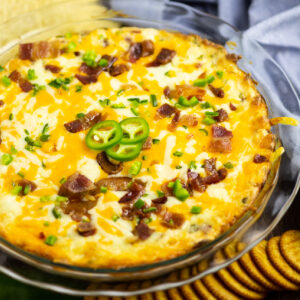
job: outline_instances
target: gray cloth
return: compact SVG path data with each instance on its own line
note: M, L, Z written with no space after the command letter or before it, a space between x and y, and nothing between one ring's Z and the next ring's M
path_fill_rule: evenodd
M239 29L245 31L245 34L258 41L273 58L279 63L293 83L300 96L300 70L299 66L300 58L300 0L208 0L178 0L178 2L189 4L206 12L218 15L222 19L235 26Z

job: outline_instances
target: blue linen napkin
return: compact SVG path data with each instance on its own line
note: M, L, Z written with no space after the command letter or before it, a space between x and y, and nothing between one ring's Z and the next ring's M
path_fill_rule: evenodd
M189 4L206 12L217 15L222 19L235 26L239 29L245 31L245 35L259 42L272 57L278 62L288 75L297 91L300 96L300 69L299 65L300 59L300 0L206 0L177 0L177 2Z

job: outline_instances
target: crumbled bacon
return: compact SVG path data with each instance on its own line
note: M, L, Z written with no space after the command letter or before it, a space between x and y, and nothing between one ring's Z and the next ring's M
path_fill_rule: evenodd
M32 58L33 43L27 43L23 44L20 44L19 49L19 58L22 60L31 60Z
M231 61L235 63L240 59L242 58L241 56L233 53L228 53L227 55L226 53L226 58Z
M41 58L54 58L58 56L60 54L59 43L58 41L50 41L52 42L44 41L39 41L41 42L34 43L20 44L19 49L19 58L23 60L35 60Z
M212 136L215 138L224 138L222 137L232 138L233 136L232 131L230 131L223 127L219 125L213 125L212 128Z
M103 171L107 173L108 174L116 174L122 171L123 167L123 163L121 162L111 162L111 161L104 151L100 152L99 152L96 157L97 163L99 164Z
M43 232L40 232L39 235L39 239L43 239L41 240L45 239L46 236L45 235Z
M222 122L227 121L229 117L228 118L228 114L224 109L220 109L216 111L220 114L219 115L214 117L214 119L218 122Z
M152 145L152 138L149 136L144 142L142 148L142 150L147 150L151 149Z
M90 76L97 76L102 72L102 68L100 66L94 67L89 66L85 63L82 63L80 67L79 68L79 69L81 72L86 74Z
M166 98L170 98L170 95L171 91L170 86L169 88L168 86L164 88L163 92Z
M176 229L181 227L185 221L184 215L179 213L166 212L163 217L162 225L169 228Z
M145 40L145 41L138 43L133 43L130 47L128 53L129 51L129 61L133 63L137 61L139 58L148 56L153 54L154 52L154 45L152 41L150 40Z
M166 196L163 196L152 200L152 202L154 205L159 204L165 204L167 201L168 200Z
M83 117L64 124L65 129L71 133L76 133L87 129L91 127L97 123L102 120L102 116L100 112L94 111L90 111Z
M133 181L129 188L129 190L124 196L120 198L119 203L123 203L130 202L137 199L141 196L143 195L145 187L145 183L139 180L134 180L136 181Z
M23 178L23 179L18 180L16 183L17 185L22 187L22 189L20 193L21 197L22 196L26 195L24 193L24 191L27 185L28 186L30 187L30 191L33 192L35 189L36 191L37 185L35 183L29 180Z
M87 76L79 74L76 74L75 76L82 84L86 85L88 84L97 82L98 76L96 75L89 75Z
M72 219L73 220L77 222L81 221L83 216L90 218L89 210L93 208L97 205L97 199L89 200L72 199L70 200L61 202L60 206L64 214L69 214Z
M16 70L14 70L9 76L10 79L14 82L18 83L19 81L22 77L20 73Z
M0 107L4 105L5 104L3 100L0 100Z
M256 163L261 163L266 162L268 161L267 157L257 154L254 156L253 162Z
M154 231L155 230L150 229L148 225L142 222L141 222L135 227L134 232L134 234L138 236L140 240L144 240L143 241L147 239L151 236Z
M210 84L209 85L208 84L209 88L216 97L223 98L225 94L224 93L223 89L221 88L217 88Z
M170 105L166 103L164 104L158 108L157 113L162 117L169 117L173 114L175 113L176 109L175 107Z
M66 182L62 184L60 188L58 193L60 196L64 196L69 198L70 199L81 199L86 195L92 191L95 190L96 186L95 185L90 179L83 175L78 172L75 172L75 173L68 177Z
M61 71L61 67L55 66L57 65L48 64L46 65L45 66L45 70L47 70L53 73L55 73L55 74L60 72Z
M102 56L101 59L103 59L107 60L108 63L107 66L101 68L105 71L109 70L117 60L117 57L111 56L106 54Z
M165 48L163 48L159 53L153 62L150 63L145 66L150 67L156 67L167 64L167 63L171 62L173 58L176 54L176 51Z
M96 233L96 229L95 227L92 223L88 222L82 222L77 225L77 232L81 235L85 237L93 235Z
M20 87L23 92L28 92L33 89L33 85L27 80L23 78L21 74L16 70L14 70L9 76L10 79L15 82L18 83Z
M189 99L194 96L200 101L202 100L202 98L205 94L205 90L199 87L194 86L185 84L186 85L176 85L174 90L171 90L169 94L169 98L178 98L181 96L183 96Z
M111 177L100 179L99 181L95 183L97 187L96 191L100 191L101 187L105 187L113 191L127 191L128 189L129 184L132 182L132 178L123 176L124 177Z
M234 111L238 108L237 107L231 103L229 105L231 110Z
M129 69L129 67L125 64L119 64L117 65L113 65L109 70L109 74L114 77L121 75L123 73L128 71Z
M184 115L180 117L179 124L185 126L190 127L194 127L198 125L198 120L197 116L193 114L188 114L190 115Z
M178 125L180 118L180 111L178 110L176 110L174 116L171 121L171 122L168 126L168 130L171 131L175 131Z

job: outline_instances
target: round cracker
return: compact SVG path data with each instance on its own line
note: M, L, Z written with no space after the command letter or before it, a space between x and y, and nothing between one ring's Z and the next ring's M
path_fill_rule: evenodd
M199 300L199 297L197 296L193 290L192 286L189 284L179 287L179 288L181 292L184 297L185 298L191 300ZM182 280L190 278L190 273L188 268L184 268L186 269L181 270L180 277Z
M227 289L214 275L206 275L202 280L202 281L206 287L217 299L222 300L229 300L227 299L234 300L238 300L241 298L235 294Z
M155 300L155 297L153 293L148 293L140 295L140 299L143 300ZM150 280L146 280L148 281L143 281L141 284L141 288L147 288L151 286L152 284Z
M178 289L175 288L167 290L168 298L171 300L184 300L184 299L181 295Z
M283 276L274 268L272 264L268 258L266 250L267 245L267 241L264 240L261 242L250 251L250 255L253 260L259 269L265 276L278 285L285 289L292 290L298 290L298 286L292 282L288 280Z
M238 262L234 262L227 267L231 274L244 285L250 289L261 293L266 293L268 290L256 281L246 273ZM230 259L238 253L236 250L236 243L231 243L225 247L224 250L225 256Z
M262 293L256 292L244 286L237 280L236 280L226 268L223 268L216 273L218 278L222 281L222 283L235 293L246 299L262 299L265 297L265 293ZM225 258L223 254L224 253L220 253L219 256L220 260Z
M166 292L167 291L158 291L154 293L155 295L155 299L158 300L169 300L167 295Z
M296 271L300 273L300 231L296 230L291 230L286 232L281 236L280 243L280 250L282 254L286 260Z
M246 253L237 261L248 274L251 277L256 281L258 282L267 289L270 290L281 290L281 288L272 282L265 276L264 276L256 266L250 256L249 253ZM244 245L242 243L238 243L237 245L237 249L238 251L242 251L244 249Z
M276 269L285 277L296 284L300 285L300 274L289 265L281 254L279 245L280 241L280 236L278 236L270 239L267 245L267 251L268 257Z

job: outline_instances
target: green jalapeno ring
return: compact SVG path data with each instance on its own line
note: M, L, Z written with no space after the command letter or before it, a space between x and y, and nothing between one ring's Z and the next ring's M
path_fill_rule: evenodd
M113 159L119 161L128 161L132 160L137 157L140 153L142 148L143 143L131 144L123 144L119 143L115 145L106 150L105 151L108 156Z
M123 135L121 127L116 121L112 120L107 120L98 123L93 126L89 131L86 136L85 141L87 146L92 149L97 150L104 150L115 145L121 140Z
M123 131L123 137L120 142L122 144L135 144L143 141L149 136L149 132L150 132L149 126L146 120L140 117L133 117L122 120L120 124Z

